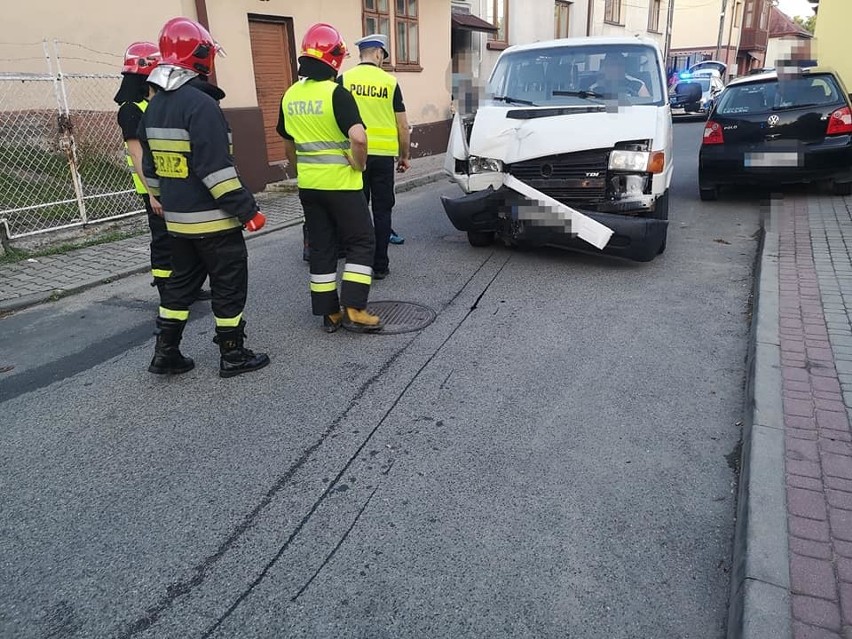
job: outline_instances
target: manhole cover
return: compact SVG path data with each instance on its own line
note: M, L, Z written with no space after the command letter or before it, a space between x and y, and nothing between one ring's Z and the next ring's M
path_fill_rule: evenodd
M436 317L436 313L428 307L415 303L395 301L369 301L367 310L379 316L384 323L384 328L376 335L387 334L395 334L418 331L424 328L433 322Z

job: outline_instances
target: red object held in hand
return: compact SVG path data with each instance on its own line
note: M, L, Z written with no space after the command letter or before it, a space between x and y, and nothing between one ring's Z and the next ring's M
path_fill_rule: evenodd
M245 225L246 230L250 232L254 232L262 229L266 222L266 217L259 211L257 211L253 218L248 221Z

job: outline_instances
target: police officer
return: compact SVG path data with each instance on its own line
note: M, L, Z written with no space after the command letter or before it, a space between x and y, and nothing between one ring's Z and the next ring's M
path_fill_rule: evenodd
M366 127L368 139L368 157L364 179L364 189L367 200L371 202L375 230L376 248L373 266L375 279L384 279L389 273L388 244L393 234L391 223L392 210L395 203L394 184L394 158L398 157L395 169L402 174L410 168L410 138L408 122L401 90L395 78L381 67L384 60L389 57L388 37L382 34L371 34L354 43L359 47L361 63L341 75L340 82L354 97Z
M231 157L228 125L218 103L225 93L205 80L212 70L217 45L204 27L188 18L178 17L167 22L160 33L159 48L162 60L148 80L159 88L144 115L140 129L145 177L153 193L159 193L167 228L173 239L172 261L173 273L166 284L157 321L155 354L148 371L158 374L179 374L194 368L194 362L180 353L179 346L194 293L209 274L211 284L212 306L216 328L215 341L220 347L220 377L230 377L262 368L269 363L268 355L245 349L243 312L247 294L247 253L241 227L257 232L266 223L252 195L241 182Z
M323 327L328 332L335 332L340 326L356 332L375 332L382 328L381 319L365 310L372 281L375 239L367 203L363 191L363 173L367 159L367 137L355 101L350 93L334 81L347 52L346 46L338 31L328 24L320 23L309 28L302 41L299 75L302 79L291 86L283 96L277 131L284 137L287 159L295 169L310 242L310 285L313 314L323 317ZM346 256L339 296L337 289L337 240Z
M171 274L171 241L162 214L162 208L157 198L149 194L142 169L142 150L137 133L142 116L154 91L146 82L159 57L157 45L149 42L135 42L128 47L125 53L122 71L122 83L114 98L115 102L120 105L117 118L124 140L126 162L132 175L136 193L142 197L148 217L148 223L151 234L150 253L152 282L158 289L161 297L165 281Z

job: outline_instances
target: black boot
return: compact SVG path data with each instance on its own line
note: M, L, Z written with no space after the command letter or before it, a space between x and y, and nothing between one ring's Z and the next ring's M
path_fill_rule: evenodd
M260 369L268 365L270 361L268 355L264 353L256 353L244 347L245 331L244 333L245 322L241 321L239 326L231 328L217 327L214 342L218 344L220 349L220 377L226 378Z
M192 359L183 356L179 350L179 346L185 325L183 321L158 318L155 333L157 337L154 356L148 370L155 374L179 374L187 372L194 368L194 363Z

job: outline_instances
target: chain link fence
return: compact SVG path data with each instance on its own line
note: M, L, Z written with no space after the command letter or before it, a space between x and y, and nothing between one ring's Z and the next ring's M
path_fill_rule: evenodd
M60 69L56 43L51 50L46 43L44 47L47 73L0 73L0 224L11 239L126 217L143 212L141 200L135 193L124 155L123 139L116 121L117 105L111 100L121 80L120 74L64 74Z

